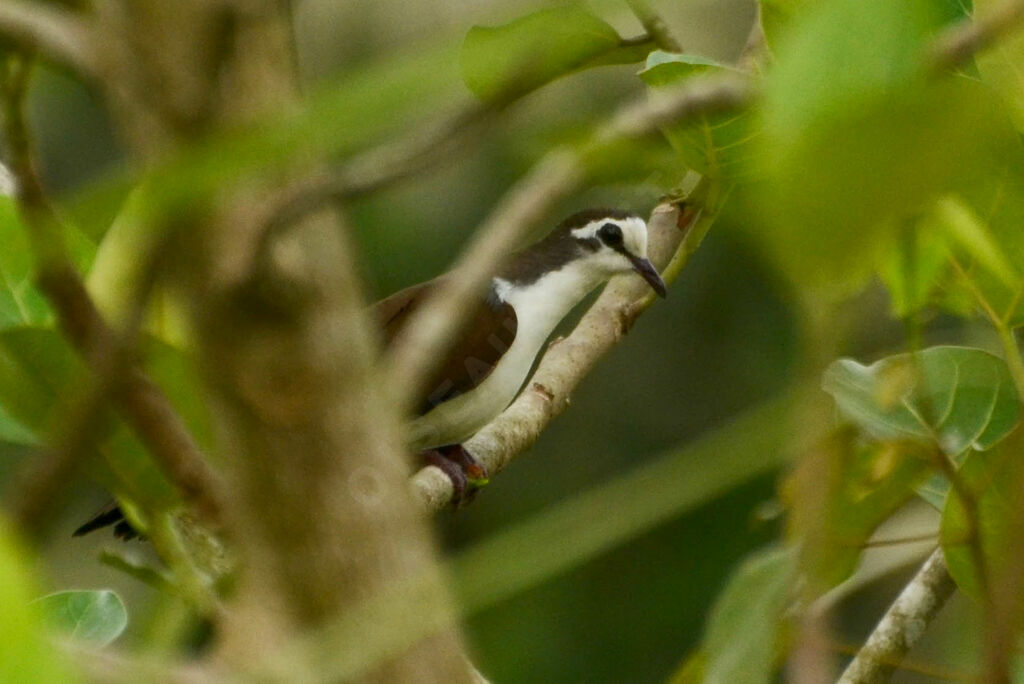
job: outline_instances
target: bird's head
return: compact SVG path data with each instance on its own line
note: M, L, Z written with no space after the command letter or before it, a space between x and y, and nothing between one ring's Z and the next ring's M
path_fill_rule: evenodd
M567 236L580 245L580 259L589 267L603 271L609 277L619 273L634 271L642 277L658 295L665 297L667 293L666 285L656 269L647 257L647 247L648 233L645 221L637 215L617 210L589 210L570 217L562 224Z

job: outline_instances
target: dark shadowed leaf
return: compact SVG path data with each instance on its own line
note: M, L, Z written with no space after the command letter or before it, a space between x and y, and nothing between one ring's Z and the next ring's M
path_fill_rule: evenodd
M842 415L879 440L916 439L934 443L946 454L952 456L971 448L978 450L988 449L1009 434L1018 423L1020 407L1005 362L984 350L963 347L939 346L916 353L890 356L866 367L850 359L842 359L831 364L824 374L823 388L833 396Z
M111 590L61 591L46 596L36 601L42 609L45 619L51 627L72 638L90 642L98 646L109 644L121 634L127 625L128 617L125 607L119 596Z
M731 577L716 601L709 615L704 641L705 661L703 682L725 684L740 682L752 684L774 681L773 675L779 655L779 641L783 623L783 615L791 597L795 555L790 549L771 549L756 553L743 562Z
M498 27L473 27L466 36L460 58L463 79L472 92L484 100L497 99L532 90L556 78L589 65L592 61L615 51L622 43L618 33L609 25L579 5L569 5L539 11Z

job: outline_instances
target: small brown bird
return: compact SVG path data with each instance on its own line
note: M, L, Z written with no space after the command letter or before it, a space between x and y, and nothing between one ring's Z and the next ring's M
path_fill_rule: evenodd
M506 408L523 387L538 354L556 326L586 295L615 275L632 271L641 275L660 296L666 296L666 285L647 257L647 226L642 218L629 212L610 209L589 209L566 218L549 235L514 256L480 294L470 321L438 367L415 406L415 416L408 426L407 442L428 463L438 466L453 480L456 506L470 488L485 482L486 472L461 445ZM389 345L412 313L446 275L399 291L373 306L382 329L385 345ZM114 523L117 536L135 535L116 507L109 507L74 532L76 536Z

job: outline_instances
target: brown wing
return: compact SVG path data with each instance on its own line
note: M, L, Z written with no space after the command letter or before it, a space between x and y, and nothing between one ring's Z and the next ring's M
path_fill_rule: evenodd
M476 305L467 328L452 347L444 362L440 364L427 385L427 389L416 403L418 415L423 415L436 406L476 387L489 375L501 357L511 346L517 332L517 321L514 309L509 305L492 297L482 297ZM443 280L445 275L402 290L375 304L373 309L382 330L385 346L389 347L410 316L424 300Z

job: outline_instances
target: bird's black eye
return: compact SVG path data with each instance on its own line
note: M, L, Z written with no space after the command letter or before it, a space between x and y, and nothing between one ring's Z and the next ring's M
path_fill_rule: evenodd
M618 246L622 244L623 238L621 229L617 224L611 223L605 223L597 232L598 237L606 244L610 246Z

